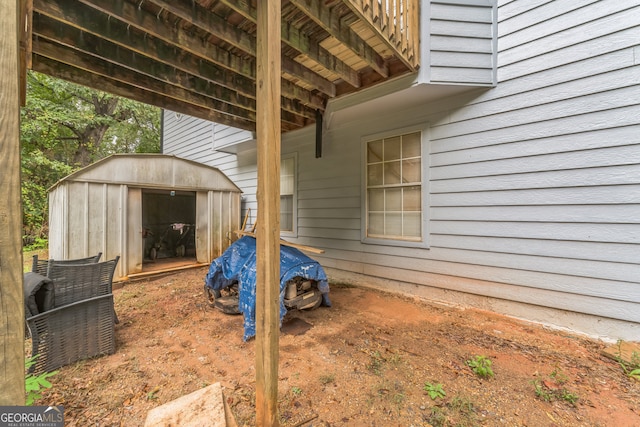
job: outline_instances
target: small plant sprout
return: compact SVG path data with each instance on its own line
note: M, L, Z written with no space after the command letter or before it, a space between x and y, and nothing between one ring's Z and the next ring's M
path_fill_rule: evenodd
M26 396L25 405L29 406L33 405L34 402L42 397L42 390L51 388L52 384L48 380L49 377L56 375L58 371L47 373L43 373L37 376L29 373L25 376L25 382ZM25 368L27 371L36 363L37 355L29 358L25 361Z
M634 379L638 381L640 381L640 368L638 368L630 371L626 372L627 376Z
M564 385L569 379L556 368L549 376L549 380L542 381L536 380L532 381L536 396L540 399L546 402L559 401L564 401L574 406L579 399L578 395L568 390Z
M435 384L428 382L426 382L423 388L428 394L431 399L435 400L439 398L443 398L447 395L441 383L437 383Z
M291 388L291 393L295 396L300 396L302 393L302 389L296 386L295 386Z
M335 382L335 375L333 374L323 374L325 375L321 375L319 379L321 384L323 385L327 385Z
M625 361L622 356L622 341L618 339L617 343L618 347L618 353L616 359L623 371L628 377L633 379L640 382L640 355L637 351L633 351L630 358L630 361Z
M471 359L466 361L467 366L469 366L475 374L482 378L486 378L493 377L494 373L492 370L492 361L487 357L482 355L478 355Z

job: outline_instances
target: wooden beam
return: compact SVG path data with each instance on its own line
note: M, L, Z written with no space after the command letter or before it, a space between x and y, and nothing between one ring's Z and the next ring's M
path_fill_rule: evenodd
M151 26L149 19L142 19L149 14L125 2L121 3L122 9L111 1L104 4L100 0L86 1L87 5L68 0L35 0L35 8L40 13L95 36L109 41L116 45L172 67L197 76L236 91L245 96L255 98L255 72L252 68L253 61L245 61L212 45L192 36L173 37L172 41L166 41L170 34L175 34L174 27L166 28L156 23L147 29L140 22ZM283 95L291 99L285 105L296 110L289 112L312 119L315 109L325 110L325 99L286 80L283 84ZM305 68L294 66L290 70L292 75L335 96L335 85ZM179 44L186 41L188 49ZM139 12L134 15L133 11L127 9L133 8ZM158 21L154 15L153 20ZM128 10L128 14L123 13Z
M406 20L405 24L409 29L400 28L400 18L396 18L396 34L403 33L402 43L399 47L397 43L392 42L385 31L376 23L377 19L374 19L370 5L363 4L362 0L342 0L354 14L362 17L362 20L367 26L387 47L396 52L397 56L411 71L415 71L419 65L415 54L414 45L419 39L419 28L415 28L419 23L419 0L412 0L404 3L403 16ZM374 10L379 11L377 6ZM396 10L402 9L398 7Z
M206 31L239 49L251 55L256 56L255 40L252 35L235 27L222 18L212 13L197 3L188 4L166 0L148 0L184 20ZM335 96L335 88L333 83L320 76L316 73L291 59L284 57L282 61L282 70L312 85L329 96ZM285 83L282 88L282 93L288 93L289 89Z
M212 92L215 88L198 80L173 80L174 76L169 75L166 79L154 78L103 60L43 38L38 38L34 44L34 51L37 55L33 65L35 70L67 80L78 83L146 103L237 128L255 131L255 111L240 108L233 104L233 98L225 102L216 100L225 93ZM307 124L303 117L296 117L290 113L284 112L285 117L290 121L282 121L282 130L287 131L301 128ZM136 87L143 91L131 91ZM118 86L116 82L123 83Z
M325 252L324 250L309 246L305 245L298 244L280 239L280 245L292 247L300 250L317 254L321 254ZM255 238L256 236L254 232L250 232L244 231L244 227L240 230L233 231L239 236L249 236ZM245 220L246 223L246 217Z
M192 78L184 78L179 74L172 74L170 70L153 75L146 74L121 66L116 62L108 62L80 49L108 51L101 49L102 44L82 46L84 41L78 41L79 50L54 42L48 38L49 34L44 28L39 26L37 33L38 37L34 45L34 52L46 57L51 58L95 74L113 78L123 82L128 82L139 87L145 87L153 91L208 108L214 108L221 112L255 121L255 100L241 97L234 93ZM133 61L129 65L133 65L137 62ZM158 68L151 71L158 72Z
M326 31L357 55L363 59L370 67L383 77L388 77L389 71L384 59L354 31L348 26L342 24L340 18L332 9L328 7L321 0L290 0L290 2L303 12Z
M248 33L239 29L221 17L210 12L196 2L179 2L168 0L145 0L148 2L156 5L161 8L193 25L206 31L230 44L234 47L252 55L256 56L256 41L254 37Z
M320 46L318 41L309 37L298 28L283 19L281 22L281 36L283 42L326 69L331 72L338 75L343 80L355 88L360 87L360 79L357 71L345 63L334 56L328 51ZM221 0L221 2L251 22L256 23L257 17L255 9L245 1L241 0ZM283 70L286 71L286 63L283 63Z
M277 427L279 423L277 403L278 381L280 306L279 300L280 268L280 253L279 249L280 221L280 131L274 124L280 122L280 101L281 49L280 42L281 0L258 1L257 8L257 145L257 198L258 206L256 250L256 280L258 284L256 294L256 425L263 427Z
M181 89L171 86L164 90L157 87L161 82L153 81L142 74L131 80L118 76L125 81L118 80L106 74L97 74L72 65L63 63L39 54L40 53L36 48L34 55L33 70L89 87L96 88L112 94L129 98L141 102L222 124L247 130L255 131L255 122L234 116L229 115L186 101L178 96L174 98L162 94ZM101 66L99 61L93 59L92 64L95 69ZM131 81L143 87L137 87L124 82Z
M249 110L255 110L255 101L234 91L219 85L197 78L191 74L176 69L168 65L157 62L94 36L69 27L49 28L44 21L48 18L34 14L34 21L39 24L33 29L37 37L34 43L34 52L37 48L40 53L53 58L58 52L70 61L74 61L74 51L84 54L80 58L87 56L113 64L117 64L140 73L184 88L188 90L203 91L209 96L224 102L236 105ZM69 51L66 55L63 51Z
M152 59L98 37L92 34L88 34L74 27L70 27L49 17L37 13L35 16L38 51L41 55L60 60L73 66L89 70L97 74L114 77L124 82L136 82L138 77L129 77L133 74L147 76L159 81L154 83L144 76L141 80L148 86L167 88L168 92L157 92L182 100L250 120L255 122L255 93L250 98L223 86L216 84L211 79L203 79L198 75L192 75L185 71L180 71L165 63L155 63ZM313 111L285 98L283 102L287 110L282 113L282 120L296 128L302 127L315 118ZM179 88L171 88L163 83L169 83ZM201 102L192 102L196 98ZM71 52L76 49L79 53Z
M24 347L25 319L23 289L22 256L21 232L22 228L22 212L20 178L20 114L19 107L20 87L19 76L20 66L19 43L20 1L3 1L0 17L0 103L0 187L3 193L0 205L0 226L2 230L0 234L0 344L0 405L25 405L25 360Z
M83 3L146 33L202 58L207 59L229 70L250 78L255 79L255 60L232 54L228 51L195 36L179 27L169 25L166 21L159 19L156 15L125 1L117 2L110 0L79 0Z
M101 38L110 42L114 45L108 50L116 50L115 46L119 46L153 60L210 81L246 96L255 97L255 80L223 68L212 62L181 52L179 48L154 37L149 37L144 33L122 21L113 19L109 16L83 4L66 0L35 0L35 5L40 17L36 26L39 31L44 27L53 28L55 21L63 23L70 27L64 31L70 33L66 37L71 42L77 40L86 44L96 44Z

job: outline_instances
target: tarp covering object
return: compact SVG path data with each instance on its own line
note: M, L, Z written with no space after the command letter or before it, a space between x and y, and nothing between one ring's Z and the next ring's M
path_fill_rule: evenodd
M254 237L244 236L235 242L219 257L213 260L205 279L205 286L209 287L214 290L221 290L237 281L239 290L239 309L244 317L244 333L243 340L247 340L255 335L256 277L256 242ZM286 283L297 276L309 280L316 280L319 291L324 294L328 294L329 288L327 277L321 265L297 249L289 246L280 245L280 322L286 313L286 309L283 302Z

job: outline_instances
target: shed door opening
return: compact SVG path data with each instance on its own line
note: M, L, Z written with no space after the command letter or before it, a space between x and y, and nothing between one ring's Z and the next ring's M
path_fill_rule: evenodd
M169 268L196 262L196 240L195 236L196 220L196 193L188 191L143 189L142 194L143 254L143 270L151 270Z

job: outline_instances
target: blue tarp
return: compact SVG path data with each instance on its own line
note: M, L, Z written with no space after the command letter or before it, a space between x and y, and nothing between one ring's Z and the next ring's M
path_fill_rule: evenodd
M244 236L235 242L219 257L212 261L205 279L205 285L214 290L221 290L237 281L239 290L239 309L244 317L244 333L243 340L247 340L255 335L256 276L256 245L255 238L248 236ZM330 291L326 275L321 265L295 248L281 245L280 250L280 322L286 313L286 309L283 302L286 283L297 276L309 280L316 280L319 291L326 295Z

